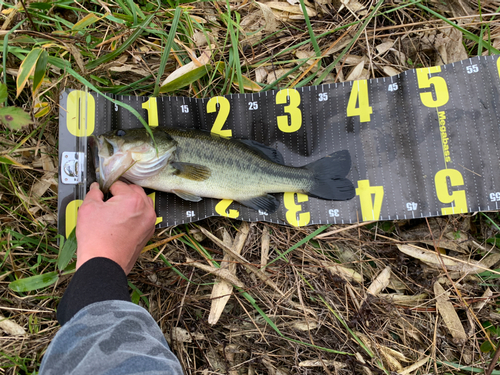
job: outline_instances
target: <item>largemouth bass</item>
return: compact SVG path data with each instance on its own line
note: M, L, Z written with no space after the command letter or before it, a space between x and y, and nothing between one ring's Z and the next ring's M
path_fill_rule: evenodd
M205 131L156 127L152 129L158 151L146 129L120 130L112 131L97 137L98 166L96 172L101 187L105 192L117 180L121 178L140 186L173 193L185 200L196 202L205 197L224 199L231 199L253 209L271 213L278 209L279 201L270 194L287 192L304 193L317 198L329 200L348 200L354 197L355 190L350 180L346 178L351 168L351 159L348 150L339 151L302 167L294 167L283 165L282 155L276 150L257 142L224 138Z

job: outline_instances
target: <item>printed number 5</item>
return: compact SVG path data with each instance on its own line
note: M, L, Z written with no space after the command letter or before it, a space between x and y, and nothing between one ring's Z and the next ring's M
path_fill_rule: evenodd
M430 88L432 84L434 87L436 100L435 101L431 92L424 92L420 93L420 97L422 102L426 107L433 108L437 108L446 104L449 100L449 93L445 79L442 77L437 76L429 77L429 74L439 72L441 72L441 68L438 66L433 67L417 69L417 79L419 88Z

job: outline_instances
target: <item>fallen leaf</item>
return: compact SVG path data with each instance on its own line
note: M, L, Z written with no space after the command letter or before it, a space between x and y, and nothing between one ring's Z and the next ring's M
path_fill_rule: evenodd
M444 289L439 282L434 282L434 292L436 300L436 307L444 322L448 330L456 341L463 343L467 340L467 336L465 332L464 328L452 304L449 300L449 295Z
M386 267L373 281L367 291L367 294L376 295L379 293L389 285L389 281L391 273L391 269L390 267Z
M0 108L0 122L12 130L18 130L25 126L31 124L32 122L30 115L18 107L8 106Z
M19 324L12 320L4 317L4 316L0 314L0 328L8 334L14 336L25 336L26 332L23 327L22 328Z
M276 16L268 5L263 3L257 2L256 2L259 6L263 14L265 21L265 31L270 32L270 33L274 32L278 29L279 23L279 22Z

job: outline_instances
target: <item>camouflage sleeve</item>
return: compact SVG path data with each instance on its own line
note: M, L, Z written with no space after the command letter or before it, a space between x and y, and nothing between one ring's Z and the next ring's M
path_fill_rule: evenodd
M94 303L83 308L68 322L64 325L56 335L43 358L39 374L43 375L56 374L149 374L164 374L179 375L183 374L179 361L170 350L163 334L151 315L143 308L130 302L114 300Z

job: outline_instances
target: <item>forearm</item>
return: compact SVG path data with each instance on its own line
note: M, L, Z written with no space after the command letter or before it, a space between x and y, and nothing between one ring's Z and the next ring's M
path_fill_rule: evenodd
M180 364L175 356L170 350L162 332L152 317L145 309L130 302L126 276L122 268L113 261L103 258L94 258L83 264L74 275L58 309L58 320L63 326L53 340L43 358L40 374L102 374L107 373L120 374L137 373L182 375L182 370Z

